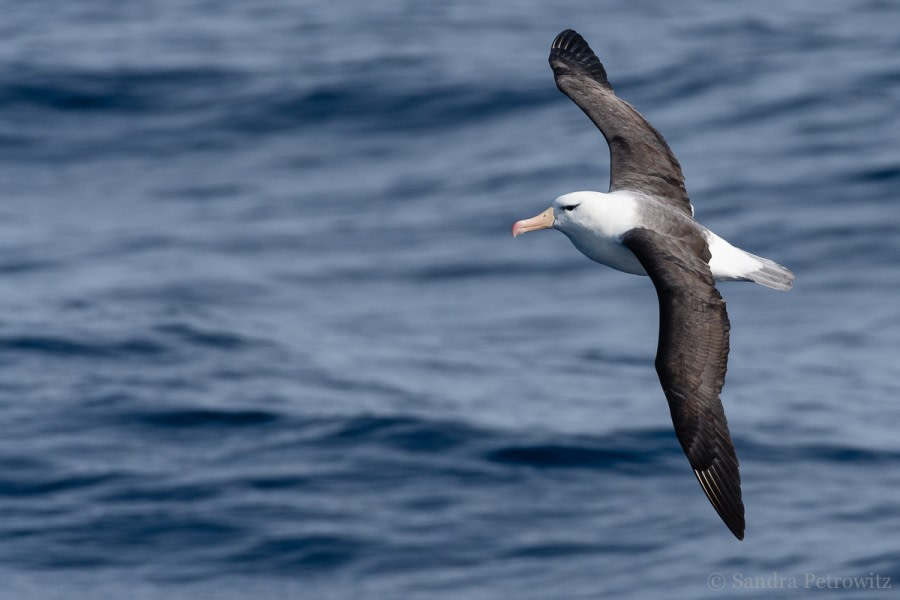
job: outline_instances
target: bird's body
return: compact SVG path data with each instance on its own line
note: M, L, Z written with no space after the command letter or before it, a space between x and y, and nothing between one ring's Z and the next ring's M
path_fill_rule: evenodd
M716 281L752 281L774 289L789 290L795 276L783 266L735 247L694 220L694 212L685 188L681 167L661 135L633 107L615 95L604 68L582 37L571 29L558 35L551 46L550 63L559 89L572 99L598 127L610 146L610 189L607 193L584 191L561 195L541 215L514 223L513 235L553 227L566 235L577 249L592 260L627 273L649 276L657 291L660 310L660 328L656 367L670 410L677 437L706 496L735 537L744 538L744 508L741 496L738 463L719 395L724 383L728 355L730 325L722 298L715 286Z
M715 281L753 281L775 289L789 289L792 276L789 271L771 261L737 248L693 219L644 194L626 189L608 193L583 191L564 194L553 203L557 222L555 227L569 237L575 247L590 259L623 272L646 276L647 272L632 251L623 244L623 237L627 231L641 227L672 233L682 229L683 234L703 236L711 255L708 263Z

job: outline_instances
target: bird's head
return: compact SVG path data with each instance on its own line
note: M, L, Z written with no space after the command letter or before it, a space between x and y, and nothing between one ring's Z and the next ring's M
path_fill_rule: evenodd
M574 192L556 198L551 206L535 217L518 221L512 226L512 234L514 238L520 234L541 229L554 228L564 232L576 225L582 215L577 210L585 200L581 192Z

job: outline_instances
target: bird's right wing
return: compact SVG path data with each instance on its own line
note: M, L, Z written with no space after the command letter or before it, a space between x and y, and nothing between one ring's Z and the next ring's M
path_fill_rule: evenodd
M693 211L686 189L680 165L660 133L647 122L640 113L629 104L616 96L602 64L582 36L568 28L559 34L553 42L549 59L558 88L578 105L600 130L609 145L610 155L610 191L622 189L639 191L655 196L672 207L692 217Z
M635 255L653 282L658 294L660 313L659 338L656 367L670 410L677 437L704 492L724 522L738 539L743 539L745 525L738 462L719 395L723 386L727 365L730 326L724 302L717 290L708 263L709 251L705 240L697 234L665 235L644 228L635 228L626 233L622 241Z

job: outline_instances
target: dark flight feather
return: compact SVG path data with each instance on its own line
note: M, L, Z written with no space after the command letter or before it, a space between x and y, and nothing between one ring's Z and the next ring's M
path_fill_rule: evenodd
M693 229L660 233L644 228L635 228L624 234L623 243L634 253L657 289L660 313L659 336L656 367L663 390L668 401L676 435L705 494L727 526L738 539L743 539L745 525L738 463L720 397L727 367L730 326L724 301L717 290L708 264L710 253L704 238Z

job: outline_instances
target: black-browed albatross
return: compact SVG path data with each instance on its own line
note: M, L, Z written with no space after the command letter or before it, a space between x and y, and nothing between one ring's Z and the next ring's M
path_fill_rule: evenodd
M604 135L610 150L610 192L580 191L559 196L541 215L514 223L512 235L553 227L566 235L578 250L591 259L623 272L649 276L657 291L660 316L656 369L669 405L676 435L706 496L737 539L743 539L745 526L738 462L719 395L724 383L729 349L729 324L724 301L714 285L717 280L752 281L777 290L790 290L795 275L788 268L735 247L695 221L680 165L660 133L632 106L615 95L604 68L584 39L571 28L560 33L553 42L549 59L558 88L579 106Z

